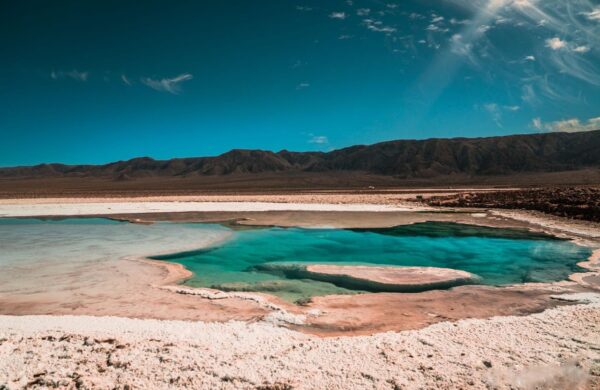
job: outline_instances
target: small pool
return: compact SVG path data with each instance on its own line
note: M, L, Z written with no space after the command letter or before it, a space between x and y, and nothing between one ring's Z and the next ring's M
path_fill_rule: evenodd
M215 288L227 291L252 291L273 294L290 301L301 301L317 295L360 293L361 289L351 290L329 282L301 277L293 277L294 273L272 272L283 263L292 265L317 263L322 264L408 266L428 266L463 270L477 275L481 284L494 285L559 281L580 269L575 264L591 256L591 250L557 238L524 230L491 228L453 223L428 222L381 229L314 229L292 228L259 228L232 232L231 238L220 245L196 251L155 257L157 259L181 263L195 274L184 283L190 286Z

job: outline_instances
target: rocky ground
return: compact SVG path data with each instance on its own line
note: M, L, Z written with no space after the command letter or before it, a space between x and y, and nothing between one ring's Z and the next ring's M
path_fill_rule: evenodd
M447 195L418 198L430 206L479 208L514 209L540 211L552 215L596 222L600 222L600 187L557 187L555 188L525 189L508 191L488 192L470 192Z

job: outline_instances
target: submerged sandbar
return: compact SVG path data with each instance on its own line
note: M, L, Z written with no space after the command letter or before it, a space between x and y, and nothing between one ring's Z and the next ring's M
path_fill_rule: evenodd
M370 285L383 291L408 291L422 289L445 288L451 286L473 283L479 280L477 276L468 272L454 269L431 267L396 267L374 266L350 266L323 264L314 264L306 266L306 271L313 274L342 277L346 279L350 282L355 281L360 284L365 285Z

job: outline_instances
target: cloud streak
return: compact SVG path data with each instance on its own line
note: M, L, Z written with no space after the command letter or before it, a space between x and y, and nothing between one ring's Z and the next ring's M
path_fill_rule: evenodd
M363 22L364 26L369 30L376 32L380 32L388 34L396 32L396 28L389 26L384 25L381 21L370 19L364 19Z
M502 106L496 103L487 103L482 106L484 110L488 112L495 123L498 127L502 128L503 126L502 124L503 112L515 112L519 111L522 107L515 105L504 105Z
M346 19L348 15L344 12L333 12L328 16L333 19L338 19L342 20Z
M589 12L584 13L584 14L589 20L596 21L600 21L600 7L596 7L596 8Z
M501 123L502 117L502 115L499 106L495 103L489 103L484 105L484 109L491 115L493 121L495 122L497 126L501 128L503 127Z
M155 79L149 78L142 78L141 82L145 85L155 90L163 92L167 92L173 94L178 94L182 91L181 84L184 82L192 79L193 78L192 74L188 73L184 73L172 78Z
M311 134L308 142L312 144L323 145L328 144L329 142L328 137L326 136L313 135Z
M531 103L542 97L549 97L554 100L573 100L574 95L581 99L574 85L569 82L568 77L596 86L600 86L600 17L600 7L592 0L446 0L474 15L467 26L480 25L478 33L482 31L481 26L502 26L502 28L512 28L530 34L532 47L523 59L511 61L497 61L493 64L496 73L501 72L512 77L517 76L514 80L515 84L521 83L520 88L524 89L524 101ZM454 35L450 42L450 51L469 60L470 64L476 66L482 61L491 57L489 50L495 50L494 57L501 58L505 53L497 48L503 46L503 42L499 42L497 36L486 36L482 34L474 34L470 38L465 31L461 31L458 36ZM517 64L531 64L517 69ZM539 96L535 98L536 90Z
M51 71L50 77L55 80L69 78L78 81L84 82L88 80L89 76L89 72L85 71L79 71L75 69L71 71Z

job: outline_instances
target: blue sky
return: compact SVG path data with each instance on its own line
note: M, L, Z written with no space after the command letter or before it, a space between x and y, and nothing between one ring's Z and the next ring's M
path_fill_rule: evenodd
M424 0L383 1L367 0L337 1L118 1L2 1L0 8L0 166L26 165L44 162L100 163L141 156L160 158L215 155L233 148L324 150L395 139L442 137L470 137L558 131L582 131L600 128L600 2L585 0Z

